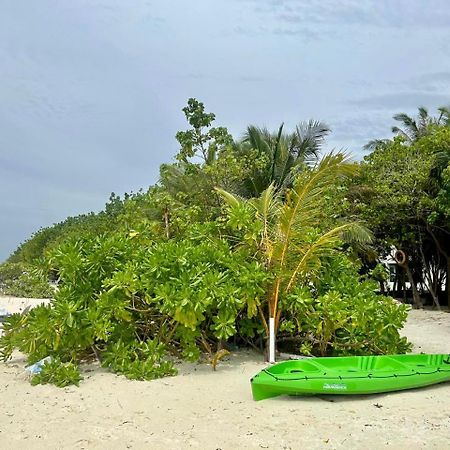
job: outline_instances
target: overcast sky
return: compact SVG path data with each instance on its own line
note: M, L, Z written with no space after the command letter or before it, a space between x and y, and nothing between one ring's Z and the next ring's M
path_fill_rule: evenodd
M282 121L290 128L303 119L320 118L332 127L333 133L328 142L329 147L346 148L359 158L363 155L361 148L369 139L389 136L393 113L404 111L413 114L419 104L431 109L450 104L450 2L446 0L303 1L237 0L0 0L0 262L35 230L76 214L102 209L111 191L119 194L145 188L157 181L159 164L171 161L178 148L174 134L185 126L181 110L190 96L204 102L208 111L216 113L218 125L226 126L237 138L248 124L266 125L274 130Z

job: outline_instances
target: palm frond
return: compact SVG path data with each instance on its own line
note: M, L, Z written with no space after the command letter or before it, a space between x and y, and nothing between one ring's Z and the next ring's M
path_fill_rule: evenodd
M429 117L428 110L423 106L419 106L418 108L419 114L419 118L424 122L428 121Z
M242 204L244 200L243 200L236 195L233 195L233 194L222 189L216 187L215 190L224 200L227 204L228 206L232 207L236 207Z
M249 202L255 209L260 217L265 221L269 220L272 215L277 211L279 204L279 200L277 196L274 184L272 183L261 195L259 198L255 198L250 200Z
M408 114L404 113L398 113L393 116L393 119L402 123L406 126L411 127L416 127L416 123L413 118L411 118Z
M348 177L357 173L358 166L354 164L350 164L350 157L344 153L331 153L322 158L314 170L302 172L294 183L294 187L288 193L280 215L279 224L279 231L284 236L282 248L280 256L281 264L284 262L289 245L290 239L296 228L316 226L320 220L321 214L321 210L320 206L323 200L323 195L326 189L338 179Z
M352 222L348 228L342 231L342 237L343 241L349 244L354 244L361 245L365 246L373 242L373 233L365 226L359 222Z
M325 138L331 131L329 126L320 121L314 120L310 120L306 122L302 122L296 126L295 131L291 137L291 151L295 153L297 157L306 160L316 159L323 144Z
M428 110L423 106L418 107L418 115L416 120L405 113L400 113L393 116L393 119L403 124L403 128L396 126L392 127L392 132L406 138L408 142L413 142L428 133L430 129L430 125L436 124L440 125L443 118L445 118L448 111L448 109L444 107L438 108L440 115L437 117L430 117Z
M445 106L438 108L438 110L440 114L436 122L439 126L440 125L450 126L450 107L443 107Z
M286 156L284 151L283 153L283 130L284 124L282 123L275 138L274 147L271 164L271 180L275 180L276 174L276 168L280 159L283 160Z
M271 133L265 128L260 128L253 125L248 127L242 138L240 151L256 150L258 154L267 157L267 165L259 169L255 169L245 182L248 191L256 197L273 182L277 189L284 189L291 186L297 172L308 166L313 166L317 161L319 152L326 136L330 131L329 127L321 121L312 120L298 124L294 132L289 134L284 132L284 124L281 124L276 133Z
M353 242L366 245L372 241L372 235L370 231L360 223L356 222L340 225L328 231L319 237L316 241L305 248L301 248L300 255L300 259L292 273L285 291L288 292L293 286L298 276L307 274L312 275L320 269L321 264L321 260L337 247L341 241L349 242Z
M390 139L373 139L363 146L363 150L369 151L373 151L378 148L382 148L386 146L390 141L391 143Z
M414 136L411 136L411 135L400 128L396 126L393 126L391 129L392 133L396 134L400 136L403 136L406 140L410 142L414 140Z
M270 155L270 145L271 135L269 131L265 128L260 128L253 125L249 125L243 137L243 142L247 142L250 146L252 148L256 150L261 154Z

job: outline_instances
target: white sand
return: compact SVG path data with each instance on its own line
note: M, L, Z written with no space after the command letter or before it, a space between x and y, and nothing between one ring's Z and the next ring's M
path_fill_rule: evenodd
M264 366L260 356L247 352L239 352L220 365L216 373L207 365L180 364L180 375L151 382L130 381L93 366L84 371L85 378L79 387L61 389L51 386L30 386L23 371L24 361L19 355L6 365L0 362L0 449L182 449L187 448L210 449L371 449L450 449L450 383L422 389L371 396L291 398L283 397L256 402L252 401L249 379ZM417 352L450 352L450 313L430 311L412 311L404 332L414 343Z
M22 298L10 296L0 296L0 314L3 314L6 310L9 314L23 312L25 308L32 308L40 304L44 303L48 303L50 301L47 299L36 299Z

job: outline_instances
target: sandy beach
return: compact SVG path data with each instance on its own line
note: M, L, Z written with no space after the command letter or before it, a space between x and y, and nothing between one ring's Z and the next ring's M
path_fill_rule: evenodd
M179 376L148 382L131 381L108 372L95 365L84 367L81 387L58 388L53 386L31 386L24 371L25 360L19 353L8 364L0 363L0 449L181 449L335 449L450 449L450 383L422 389L378 395L341 397L281 397L258 402L252 401L249 378L264 367L261 355L242 351L234 354L213 372L209 365L179 363ZM450 352L450 314L446 312L412 310L403 333L413 342L415 352ZM31 302L24 300L20 307L16 299L0 298L0 308L22 308Z

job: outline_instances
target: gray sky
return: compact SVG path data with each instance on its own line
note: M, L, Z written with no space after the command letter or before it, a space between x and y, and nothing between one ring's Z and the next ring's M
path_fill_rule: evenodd
M226 126L237 138L249 123L276 128L283 120L289 128L302 120L314 118L327 122L333 130L328 147L346 148L360 159L362 145L372 138L388 136L394 113L403 111L413 114L419 104L431 109L450 103L450 2L446 0L337 0L333 1L219 0L0 0L0 261L35 230L71 215L102 209L112 191L120 194L144 188L157 181L159 164L171 161L178 149L174 134L185 126L181 110L190 96L205 102L208 111L216 113L218 125Z

